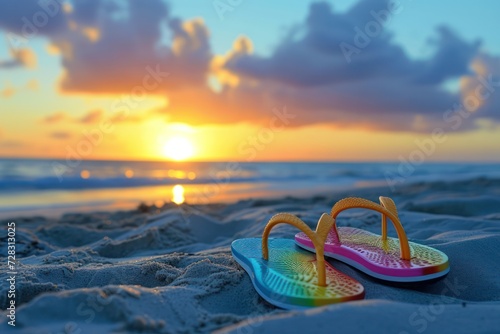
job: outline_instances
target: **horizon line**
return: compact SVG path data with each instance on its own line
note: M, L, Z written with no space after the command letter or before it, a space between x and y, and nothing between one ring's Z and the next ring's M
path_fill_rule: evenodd
M165 159L126 159L122 158L112 159L102 159L99 158L95 159L81 159L80 162L144 162L167 163L181 164L198 163L347 163L381 163L379 164L388 163L404 163L403 161L397 160L320 160L316 159L308 160L264 160L246 161L227 159L229 160L186 160L180 161ZM430 160L422 162L422 164L442 164L440 163L449 164L500 164L500 160ZM22 157L0 156L0 160L26 160L55 161L65 161L68 159L53 157ZM410 163L412 162L408 161L406 162Z

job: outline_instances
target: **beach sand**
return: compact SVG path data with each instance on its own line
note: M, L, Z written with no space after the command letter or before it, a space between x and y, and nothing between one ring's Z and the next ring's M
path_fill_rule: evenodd
M2 226L13 220L16 224L17 254L18 258L16 328L9 326L6 311L1 312L0 333L56 333L147 332L160 333L193 332L248 333L358 332L367 333L491 333L500 331L500 180L477 178L466 181L419 183L403 186L394 192L385 187L356 189L305 198L255 199L229 204L218 204L194 206L169 204L162 208L144 207L139 211L81 214L67 214L59 219L38 217L5 219ZM229 246L234 239L260 236L268 218L279 212L289 212L298 215L313 228L322 212L328 212L336 201L347 196L357 196L377 201L379 194L393 198L398 206L400 217L410 240L437 248L449 256L451 271L445 278L428 283L391 285L371 278L344 264L330 260L333 266L361 282L366 290L365 300L300 311L281 310L263 301L255 291L248 275L232 258ZM376 233L380 233L380 216L375 212L352 210L341 214L338 225L362 228ZM0 304L5 311L7 304L7 268L2 264L0 272L1 285ZM292 226L280 225L273 230L272 237L292 238L297 231ZM6 239L1 238L2 257L7 253Z

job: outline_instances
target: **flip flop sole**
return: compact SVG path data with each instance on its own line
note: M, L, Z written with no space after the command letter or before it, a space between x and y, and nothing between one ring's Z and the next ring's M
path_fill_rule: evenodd
M262 259L261 238L236 239L231 246L233 256L249 275L256 290L266 301L281 308L290 309L306 309L314 307L364 298L364 287L354 279L338 271L327 263L326 268L327 286L323 287L317 285L316 261L315 255L296 246L294 240L284 239L269 239L269 248L270 252L268 261Z
M332 233L329 234L325 243L324 255L346 263L369 275L383 280L397 282L416 282L429 280L445 276L449 271L448 257L443 252L427 246L409 242L412 256L411 260L401 260L400 255L399 239L389 237L385 242L380 236L367 231L349 227L339 227L338 232L341 240L341 244L336 243ZM308 237L302 233L298 233L294 238L297 245L314 253L314 246Z

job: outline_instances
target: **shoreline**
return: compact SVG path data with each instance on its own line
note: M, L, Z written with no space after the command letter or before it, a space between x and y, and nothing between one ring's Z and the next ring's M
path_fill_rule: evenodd
M375 186L390 186L384 193L391 194L400 188L416 182L432 182L443 180L450 182L473 179L483 176L492 179L500 179L500 165L441 163L424 164L415 169L401 168L401 164L384 162L374 163L367 162L351 163L313 163L307 162L285 163L241 163L238 170L227 169L227 163L189 163L173 164L157 162L120 162L82 161L78 168L66 173L63 178L57 178L50 164L45 161L34 160L31 166L15 160L10 162L0 159L0 219L23 215L49 215L54 218L68 212L112 211L134 209L141 203L162 205L172 201L177 203L186 202L191 204L228 203L250 198L278 198L287 196L304 197Z
M249 191L254 195L249 197L247 192L242 194L234 193L233 185L223 185L223 191L218 191L217 195L210 199L197 199L191 195L185 194L186 198L182 204L187 205L231 205L243 201L278 200L282 198L292 197L301 200L305 200L309 197L329 197L342 196L346 197L359 192L365 192L385 194L385 196L396 196L407 189L412 189L420 185L435 184L445 187L449 185L490 182L500 185L500 176L496 177L480 175L449 178L440 181L418 180L409 180L393 188L386 182L382 181L360 182L353 184L340 185L335 183L323 185L313 188L302 187L297 190L281 189L275 189L255 190L262 188L265 184L253 184L254 190ZM171 194L170 199L164 196L161 200L151 198L147 200L141 199L128 199L117 202L108 201L108 203L99 201L86 203L82 206L76 202L35 206L21 206L14 208L0 210L0 221L5 220L32 216L58 219L67 214L87 214L95 212L106 213L117 211L133 211L139 207L144 205L158 208L160 211L163 206L168 207L172 206L175 194ZM133 188L126 188L123 190L131 190L144 189L143 193L171 193L175 185L166 187L162 186L156 186ZM102 193L112 189L99 189L95 190L83 190ZM50 195L51 191L47 190L39 193L46 196Z

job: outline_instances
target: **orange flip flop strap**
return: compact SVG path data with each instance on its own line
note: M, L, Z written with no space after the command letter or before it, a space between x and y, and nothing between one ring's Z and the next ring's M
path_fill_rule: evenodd
M391 198L387 197L380 196L379 199L381 205L391 212L392 212L395 217L399 220L398 212L396 206L394 202ZM387 240L387 216L384 214L382 214L382 238L383 240Z
M268 243L268 239L271 229L278 224L282 223L289 224L296 227L306 234L310 239L312 241L316 251L316 259L318 279L318 286L326 286L326 271L324 255L324 243L328 233L335 221L327 214L323 214L317 226L316 232L312 231L310 227L297 216L287 213L279 213L272 217L267 224L262 235L262 255L264 260L268 260L269 256Z
M389 217L397 232L400 244L401 254L401 258L404 260L411 260L411 255L410 248L406 234L398 216L396 207L394 203L389 197L379 197L381 205L365 199L352 197L343 199L337 202L333 207L331 211L331 216L335 220L339 213L350 208L364 208L380 212L382 215L382 237L385 241L387 238L387 226L386 217ZM336 228L335 231L337 233Z

